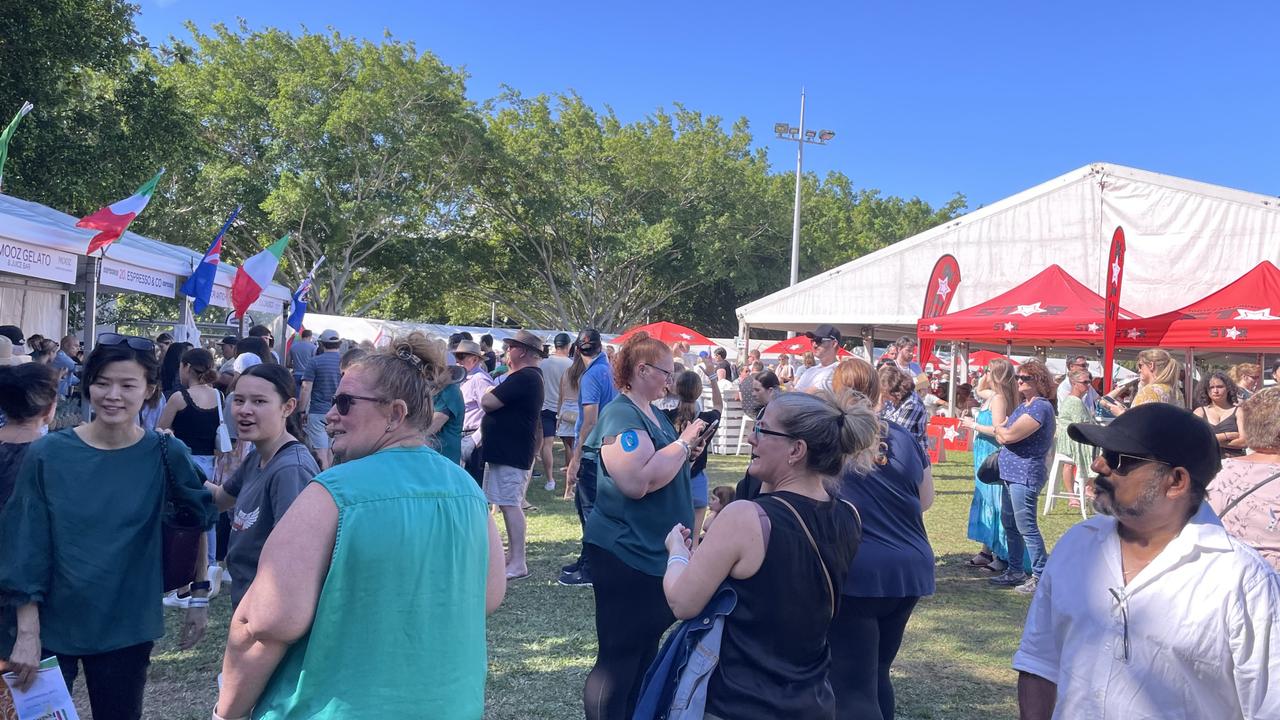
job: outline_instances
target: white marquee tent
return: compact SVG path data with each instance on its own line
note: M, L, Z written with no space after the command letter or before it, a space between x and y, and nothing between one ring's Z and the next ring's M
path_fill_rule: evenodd
M939 257L948 252L957 258L963 278L949 310L965 309L1010 289L1055 262L1088 287L1102 295L1110 239L1117 224L1125 229L1127 248L1122 303L1126 308L1143 316L1174 310L1231 282L1261 260L1280 257L1280 199L1126 167L1099 163L1088 165L738 308L739 336L747 338L752 328L804 331L823 323L834 324L847 336L890 338L915 332L931 270Z

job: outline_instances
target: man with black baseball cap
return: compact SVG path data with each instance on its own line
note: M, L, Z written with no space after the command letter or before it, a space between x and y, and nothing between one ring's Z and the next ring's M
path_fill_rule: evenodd
M838 353L843 336L838 329L828 324L818 325L814 331L804 333L812 342L814 356L818 364L805 372L796 383L796 390L811 393L821 390L831 390L831 379L835 369Z
M1218 446L1208 425L1190 412L1168 404L1151 403L1132 408L1107 426L1072 424L1068 430L1071 439L1100 448L1101 456L1093 462L1096 516L1071 528L1056 545L1039 583L1012 666L1020 672L1018 691L1022 719L1171 717L1211 719L1280 717L1280 578L1253 549L1229 535L1204 499L1206 488L1220 468Z

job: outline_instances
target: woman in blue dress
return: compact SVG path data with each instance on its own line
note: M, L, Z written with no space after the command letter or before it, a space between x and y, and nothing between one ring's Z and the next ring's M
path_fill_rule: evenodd
M977 470L988 455L999 450L993 428L1004 424L1010 410L1017 404L1015 374L1011 361L1003 358L993 358L987 366L987 372L979 383L977 393L984 402L975 420L966 418L961 423L973 432L974 493L970 508L967 537L982 544L981 551L969 560L968 564L998 573L1004 572L1008 561L1006 536L1001 519L1001 486L985 484L977 480Z

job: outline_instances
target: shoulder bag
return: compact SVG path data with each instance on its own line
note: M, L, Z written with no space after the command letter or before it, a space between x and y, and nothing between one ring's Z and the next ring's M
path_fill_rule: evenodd
M173 499L176 494L176 484L168 456L169 434L159 432L159 441L164 479L161 510L163 591L167 591L183 587L194 581L199 539L204 532L202 525L195 513L187 508L178 508Z
M1003 482L1000 476L999 466L998 462L999 450L996 450L988 455L983 461L979 467L976 474L978 480L984 484L995 485L1002 484Z
M220 391L216 391L218 396L218 401L217 406L219 423L216 430L216 440L215 446L219 453L229 453L232 449L232 445L229 434L229 431L224 418L224 397Z

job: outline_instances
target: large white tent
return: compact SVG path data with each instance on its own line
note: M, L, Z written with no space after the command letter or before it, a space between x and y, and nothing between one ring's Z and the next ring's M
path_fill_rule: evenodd
M1145 316L1176 309L1231 282L1260 261L1280 256L1280 200L1266 196L1121 166L1100 163L1088 165L738 308L741 338L749 337L750 329L809 330L822 323L834 324L848 336L889 338L914 333L933 264L947 252L957 257L963 279L949 310L965 309L1010 289L1054 263L1095 291L1102 295L1111 236L1117 224L1125 229L1127 248L1122 303L1127 309Z

